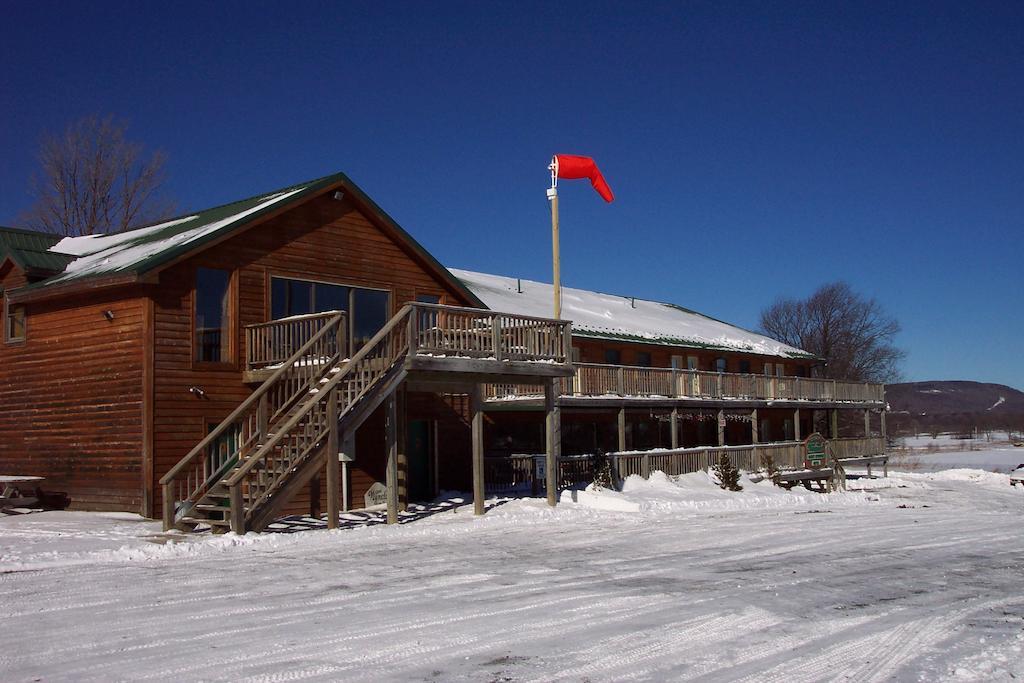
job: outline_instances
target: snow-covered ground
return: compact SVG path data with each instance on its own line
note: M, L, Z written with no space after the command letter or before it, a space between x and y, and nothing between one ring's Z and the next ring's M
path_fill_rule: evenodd
M1008 473L1024 462L1024 448L1008 446L968 451L915 452L895 456L890 462L890 467L902 470L921 472L933 472L958 468L979 469L991 472Z
M462 507L398 527L370 526L348 530L201 538L163 545L151 542L159 525L127 515L48 513L0 519L0 680L224 680L617 681L1010 680L1024 676L1023 490L1009 486L1007 476L978 470L954 470L936 473L895 473L887 479L852 480L848 492L824 495L745 482L742 493L718 491L703 475L628 481L621 494L603 493L550 509L540 500L518 500L495 505L480 519Z
M935 436L925 435L908 436L897 439L897 443L906 449L931 451L942 450L961 451L1008 446L1022 438L1021 434L1002 431L995 431L986 433L980 433L969 438L960 438L960 435L945 433L936 434Z

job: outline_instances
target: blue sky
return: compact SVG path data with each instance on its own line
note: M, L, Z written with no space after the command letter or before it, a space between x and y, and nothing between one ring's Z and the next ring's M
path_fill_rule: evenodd
M562 185L563 282L567 285L672 301L750 328L776 296L805 296L823 283L840 278L880 302L901 322L907 379L975 379L1024 387L1024 267L1024 3L841 4L809 3L208 3L200 4L4 2L0 39L0 224L12 224L29 203L28 181L39 136L93 112L128 119L130 137L168 153L169 192L184 210L213 205L342 169L446 265L551 281L546 163L554 152L594 155L618 198L606 206L583 180Z

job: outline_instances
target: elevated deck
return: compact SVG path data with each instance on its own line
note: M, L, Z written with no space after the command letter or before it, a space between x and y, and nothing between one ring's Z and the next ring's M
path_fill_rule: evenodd
M884 385L831 379L711 372L681 369L591 364L574 364L572 380L560 382L559 404L563 407L617 408L628 407L758 408L765 407L820 409L843 407L878 409L884 407ZM487 389L488 410L539 408L543 405L543 387L493 385Z

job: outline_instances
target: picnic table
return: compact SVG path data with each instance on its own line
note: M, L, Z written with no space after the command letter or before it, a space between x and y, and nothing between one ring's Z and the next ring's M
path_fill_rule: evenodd
M1023 463L1010 473L1010 482L1011 486L1015 486L1019 484L1024 485L1024 463Z
M39 503L38 491L39 485L46 478L38 476L18 476L0 475L0 486L3 490L0 494L0 511L5 511L11 508L31 507ZM22 488L31 489L31 495L26 495L22 492Z

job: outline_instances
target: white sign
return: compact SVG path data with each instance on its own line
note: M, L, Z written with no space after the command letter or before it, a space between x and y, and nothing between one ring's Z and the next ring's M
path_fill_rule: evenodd
M370 507L378 505L386 504L387 500L387 490L385 485L379 482L376 482L368 489L364 497L365 506Z

